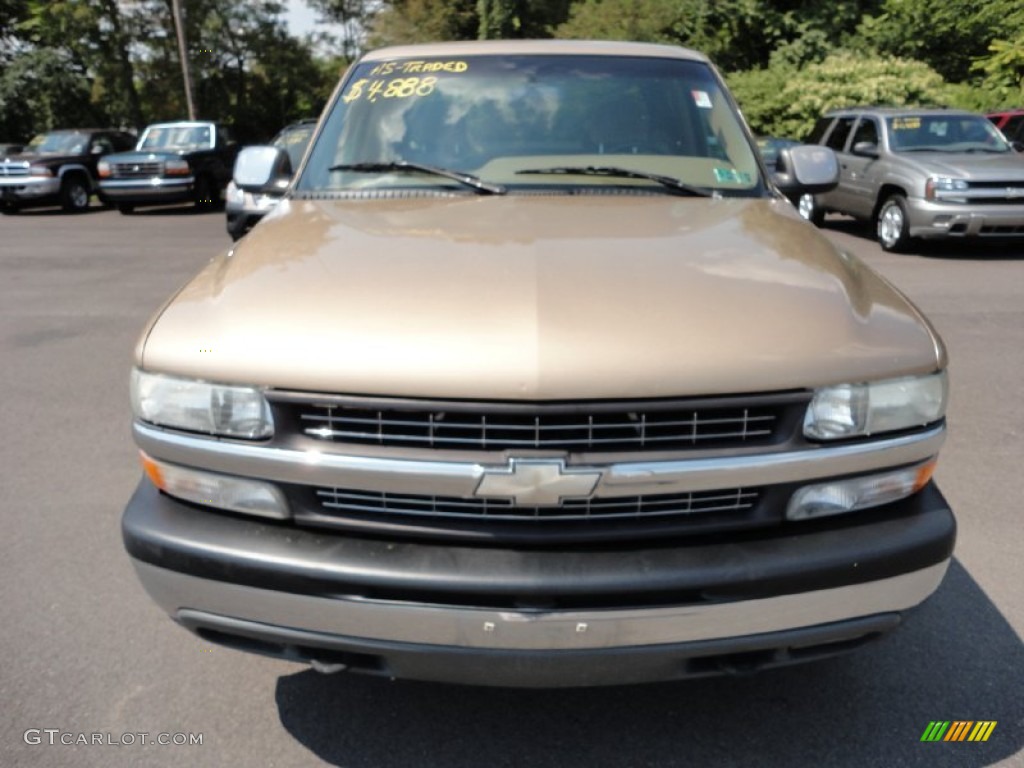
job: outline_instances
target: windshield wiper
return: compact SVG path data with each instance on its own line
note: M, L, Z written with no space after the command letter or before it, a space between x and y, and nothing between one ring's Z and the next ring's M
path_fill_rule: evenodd
M612 166L555 166L557 167L519 170L516 174L561 175L573 175L596 176L612 178L626 178L650 180L659 184L674 194L687 196L712 197L717 194L702 188L690 185L672 177L624 168Z
M487 182L471 174L414 162L404 161L384 161L380 162L362 162L330 166L329 171L347 171L371 173L399 172L404 173L419 173L438 176L453 180L482 194L505 194L507 190L504 186Z

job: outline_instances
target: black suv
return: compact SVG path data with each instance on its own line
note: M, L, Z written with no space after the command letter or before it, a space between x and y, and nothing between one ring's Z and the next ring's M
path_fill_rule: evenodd
M34 137L21 153L0 160L0 207L6 213L12 213L24 207L60 204L67 212L79 212L88 208L91 194L97 190L97 169L101 157L130 148L135 144L135 137L129 133L107 129L70 129L53 131Z
M230 178L238 146L227 127L210 121L180 121L150 125L143 133L134 152L118 154L105 159L99 166L101 197L115 204L122 213L131 213L137 205L158 205L193 201L198 209L218 209L223 201L223 190Z

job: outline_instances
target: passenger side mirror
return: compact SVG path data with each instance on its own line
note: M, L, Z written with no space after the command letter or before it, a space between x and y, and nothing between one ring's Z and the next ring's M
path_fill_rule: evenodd
M839 168L837 156L832 149L816 145L804 145L780 150L774 181L777 187L790 199L798 198L803 194L820 194L834 189L839 183Z
M289 184L293 173L289 157L285 151L272 146L255 146L243 148L236 158L233 174L234 183L238 188L252 192L257 192L273 190L279 192Z
M852 148L852 153L855 155L875 158L879 157L879 152L877 144L866 141L862 141L854 144Z

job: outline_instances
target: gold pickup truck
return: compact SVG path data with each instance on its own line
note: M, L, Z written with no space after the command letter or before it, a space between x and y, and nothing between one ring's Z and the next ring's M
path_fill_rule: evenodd
M839 179L835 154L821 146L786 149L770 177L734 102L708 59L681 48L626 43L519 41L391 48L366 55L346 72L281 202L246 237L218 256L155 314L137 345L132 381L133 428L145 473L122 518L125 545L145 590L178 622L210 642L312 664L318 670L505 686L608 685L750 670L833 655L889 631L940 585L954 546L955 518L930 478L945 434L946 352L934 329L896 288L806 224L785 197L825 192ZM234 183L252 193L280 185L281 149L243 150Z

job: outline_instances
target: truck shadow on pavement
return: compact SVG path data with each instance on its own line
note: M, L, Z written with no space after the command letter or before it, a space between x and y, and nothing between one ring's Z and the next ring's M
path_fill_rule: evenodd
M279 678L275 694L281 722L294 738L326 762L349 768L407 768L411 766L588 766L883 766L984 766L1013 756L1024 747L1024 697L1021 689L1024 644L970 575L955 559L939 591L893 634L850 655L746 677L728 677L619 688L540 691L478 688L386 680L353 675L323 676L309 670ZM919 738L932 720L997 720L988 743L922 743Z

